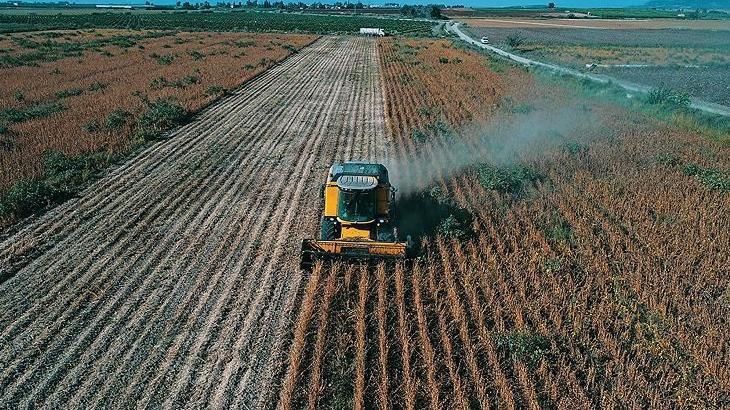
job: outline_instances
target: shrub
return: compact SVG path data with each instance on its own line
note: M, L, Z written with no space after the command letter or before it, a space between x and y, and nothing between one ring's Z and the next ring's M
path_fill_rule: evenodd
M690 97L688 94L662 87L652 90L646 95L645 100L648 104L666 106L672 108L685 108L689 107L690 101Z
M71 89L63 90L56 93L55 96L60 99L63 98L67 98L73 96L77 96L83 94L83 90L78 88L73 88Z
M158 64L163 65L170 65L174 60L174 56L170 55L158 55L153 53L151 56L156 60Z
M452 214L446 218L438 225L437 232L443 236L455 239L462 239L466 237L467 233L464 227L460 221Z
M535 111L535 106L529 103L522 103L512 108L512 112L520 114L528 114L534 111Z
M412 138L414 142L418 143L422 143L426 141L427 137L422 131L418 130L414 130L412 133Z
M559 271L562 267L562 263L561 259L557 258L553 258L546 261L545 261L543 265L543 269L547 272L555 272Z
M143 114L139 119L140 132L143 139L147 140L159 138L160 134L165 131L183 123L187 117L187 113L183 107L173 100L169 99L159 99L152 102L145 101L148 107L148 111Z
M24 96L23 92L18 90L18 91L13 92L13 99L18 102L22 102L24 100Z
M176 88L184 88L187 86L199 83L200 82L200 78L194 75L188 75L179 80L175 81L172 83L170 85Z
M8 108L0 111L0 123L17 123L37 118L40 118L48 116L64 110L64 107L60 104L56 102L46 102L32 105L32 106L21 108Z
M521 193L529 183L539 180L540 176L529 168L523 165L505 166L501 167L488 164L483 164L477 167L477 174L479 181L485 188L514 195Z
M545 230L546 237L554 242L561 242L569 244L573 242L573 232L571 227L569 223L563 219L558 217L553 217L551 221Z
M442 64L448 64L450 60L446 57L439 57L439 62Z
M13 216L17 218L22 218L28 216L47 205L48 198L52 198L54 194L47 185L39 181L23 180L13 184L7 192L0 200L0 218L7 218Z
M153 89L157 90L161 89L165 87L169 84L166 78L161 76L161 77L154 78L150 83L150 88Z
M563 144L562 143L562 147L564 151L572 155L576 155L585 153L588 149L586 145L576 141L570 141Z
M730 177L719 170L716 169L704 168L694 164L686 164L683 168L684 173L688 175L693 176L699 180L702 183L711 189L725 191L730 191Z
M105 83L99 82L95 82L91 84L90 84L88 88L89 91L99 91L105 89L108 85Z
M107 127L114 129L119 128L123 126L127 123L128 119L132 117L131 113L122 109L116 109L110 113L107 117L106 122Z
M660 164L669 167L674 167L682 164L681 159L676 155L668 153L660 154L655 157L655 161Z
M506 42L510 47L515 48L520 46L524 44L525 40L519 33L515 33L510 35L506 37Z
M240 48L244 48L253 46L255 45L255 41L247 40L249 41L239 41L235 42L235 45Z
M104 158L98 155L92 155L72 157L57 151L49 151L44 154L43 159L45 171L41 178L34 180L24 180L14 183L7 192L0 199L0 218L21 218L31 215L51 204L61 202L75 195L107 162Z
M98 121L94 119L86 123L83 127L84 130L88 132L93 133L98 132L101 128L101 127Z
M519 360L523 361L532 366L538 365L541 359L551 351L551 345L549 339L542 335L526 331L515 331L501 334L494 336L495 347L502 353L514 361Z
M188 53L194 61L195 60L200 60L204 58L205 56L204 54L196 50L191 50L193 51L189 51Z
M217 85L210 85L206 90L206 94L209 95L217 95L225 92L225 91L224 87Z

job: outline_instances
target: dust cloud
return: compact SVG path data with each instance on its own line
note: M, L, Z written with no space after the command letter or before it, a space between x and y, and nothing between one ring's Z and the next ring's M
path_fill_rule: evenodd
M398 190L400 196L407 196L427 188L440 176L447 177L474 165L488 163L498 166L507 166L516 164L528 158L538 158L545 155L546 151L557 147L568 142L582 142L588 131L602 126L590 109L583 106L547 106L540 108L528 107L521 112L512 112L508 114L499 114L488 123L470 125L453 134L433 135L415 152L409 152L406 157L395 157L386 163L392 183Z

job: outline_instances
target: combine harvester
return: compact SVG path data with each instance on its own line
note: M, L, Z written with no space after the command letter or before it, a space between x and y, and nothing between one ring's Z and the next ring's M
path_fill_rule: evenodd
M382 164L359 162L335 163L331 166L321 192L324 199L324 210L322 215L320 240L304 239L301 248L301 268L309 271L317 259L337 259L366 262L384 260L397 260L406 258L412 249L410 237L404 242L399 242L397 230L395 226L395 188L390 185L387 168Z

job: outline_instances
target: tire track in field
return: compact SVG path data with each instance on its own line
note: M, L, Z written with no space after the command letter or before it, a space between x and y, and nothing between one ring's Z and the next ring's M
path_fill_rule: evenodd
M313 234L318 223L319 201L316 189L333 159L381 159L385 153L383 99L374 41L367 39L330 37L321 40L267 72L237 92L202 112L192 123L173 132L169 140L149 148L86 190L82 196L35 220L0 242L0 272L24 256L33 255L0 290L0 403L10 406L46 403L55 407L160 406L271 405L285 350L285 342L302 276L297 268L300 238Z

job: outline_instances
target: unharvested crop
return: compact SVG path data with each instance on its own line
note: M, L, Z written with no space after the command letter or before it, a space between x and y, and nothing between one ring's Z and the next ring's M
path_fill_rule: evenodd
M723 407L729 405L730 380L726 325L729 278L722 273L729 260L730 227L724 213L730 202L725 186L728 150L721 145L614 106L580 100L592 120L560 136L547 135L540 150L522 149L512 164L442 168L441 163L462 163L457 143L480 145L485 137L469 127L457 128L462 118L480 118L483 123L534 118L532 113L518 113L510 108L530 95L534 114L551 109L544 104L570 105L583 98L563 88L531 82L521 88L506 76L494 75L500 91L491 96L500 107L469 106L451 105L450 92L461 84L439 69L438 54L429 62L425 50L435 45L416 41L394 58L396 47L385 42L380 49L396 156L419 159L400 172L400 181L429 174L432 188L420 194L424 208L434 208L429 196L468 212L472 217L469 238L450 238L433 231L421 238L421 257L409 264L381 265L360 272L361 288L334 296L362 306L351 322L334 322L331 333L358 335L349 342L356 361L340 363L343 368L355 365L354 385L334 376L339 368L321 374L319 397L354 395L356 402L379 404L386 388L389 405L408 408L468 408L496 406L505 408L671 407L676 406ZM422 95L442 109L448 132L422 128ZM451 85L431 88L413 80L434 66L433 77L447 78ZM398 85L404 78L414 87L412 95ZM423 129L419 142L411 138L413 129ZM419 211L415 208L400 209L401 215Z
M121 31L59 32L68 38L54 40L54 44L77 44L80 51L75 57L61 56L55 60L41 63L37 66L19 66L0 69L3 73L0 86L0 126L5 127L9 149L0 148L0 168L7 171L0 174L0 197L17 182L42 178L46 172L42 158L46 151L56 151L73 156L87 156L102 152L109 158L128 151L140 142L156 139L166 130L181 123L189 116L221 96L223 88L233 89L292 53L294 49L270 48L270 44L286 42L300 48L314 41L314 36L148 32L142 35ZM235 58L228 53L234 41L250 41L246 56ZM166 65L157 64L155 56L167 45L165 55L178 55ZM0 225L28 213L12 211L0 213ZM90 48L89 43L95 43L98 48L112 51L113 57L102 56ZM118 43L126 33L140 48ZM24 35L12 34L13 38L40 38L45 32ZM189 53L203 49L207 55L205 59L196 59ZM245 64L264 61L252 69L244 69ZM13 53L20 54L25 52L20 48Z

